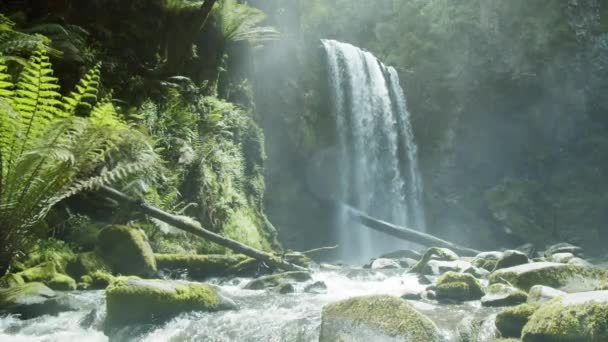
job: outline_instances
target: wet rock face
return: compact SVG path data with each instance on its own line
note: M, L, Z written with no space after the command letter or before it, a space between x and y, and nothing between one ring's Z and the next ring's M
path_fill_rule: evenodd
M593 291L607 276L607 272L598 269L558 263L544 262L536 262L498 270L492 273L489 278L490 284L507 282L525 291L529 291L534 285L543 285L559 289L568 292Z
M477 300L483 297L484 293L479 282L476 278L469 274L450 272L448 272L438 278L436 288L437 299L444 301L458 301L456 302Z
M522 338L524 342L567 341L580 341L599 342L608 341L608 291L593 291L563 295L542 305L531 317L522 332Z
M508 306L521 304L526 302L528 295L524 292L514 287L508 285L500 284L494 284L486 289L486 295L481 298L482 306Z
M440 332L431 320L417 311L405 301L399 298L385 295L375 295L353 298L323 307L320 338L319 342L350 341L354 342L373 341L405 341L409 342L422 341L441 341Z
M19 314L22 319L28 319L48 314L56 314L65 311L70 310L69 306L61 302L57 294L52 290L41 283L33 282L28 284L18 285L4 290L0 290L0 312L15 314Z
M182 313L194 311L209 312L223 310L236 309L236 304L221 294L218 289L208 284L188 282L157 280L145 280L133 278L121 278L112 283L106 291L106 305L107 311L106 330L111 330L115 328L131 324L143 324L166 320L174 317Z

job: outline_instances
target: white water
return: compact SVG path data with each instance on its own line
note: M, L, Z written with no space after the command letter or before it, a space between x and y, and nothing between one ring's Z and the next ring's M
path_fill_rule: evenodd
M182 341L210 341L219 342L232 341L255 342L307 342L318 341L322 307L327 304L357 296L375 294L399 295L408 290L420 290L425 287L419 284L415 276L405 274L403 270L375 271L358 269L336 271L320 271L313 274L314 281L323 280L328 286L327 294L314 294L302 293L303 284L296 288L296 294L282 295L272 290L265 291L242 290L248 279L242 279L235 285L234 280L217 282L225 293L239 305L239 310L213 313L191 313L182 315L166 323L153 326L129 326L110 338L101 333L105 315L105 302L103 290L68 294L77 311L63 313L57 316L45 316L30 320L23 321L11 316L0 318L0 341L29 341L48 342L79 341L143 341L147 342ZM415 308L432 319L444 333L447 341L457 341L456 325L465 317L482 318L493 313L495 309L482 308L478 302L460 305L440 305L415 301L409 301Z
M417 149L404 94L396 70L381 63L375 56L352 45L331 40L322 40L327 56L328 72L332 87L340 152L339 168L340 190L339 200L382 220L420 230L425 230L425 220L421 198L423 189L417 161ZM343 259L350 262L359 262L392 250L404 247L401 242L361 227L353 227L343 213L339 219L338 239L341 246L349 246L341 250Z

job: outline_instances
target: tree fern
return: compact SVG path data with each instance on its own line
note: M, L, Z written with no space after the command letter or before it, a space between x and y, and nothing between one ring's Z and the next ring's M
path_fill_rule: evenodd
M92 69L69 96L63 97L58 93L58 85L45 51L41 49L33 55L19 76L17 84L13 86L4 64L0 65L0 244L3 248L0 252L0 274L14 255L31 236L32 229L43 219L50 208L58 202L79 192L124 179L130 175L143 171L156 162L156 154L144 135L131 129L119 116L109 100L97 101L97 90L99 82L99 65ZM126 147L133 150L129 158L119 152ZM124 158L116 160L117 155Z
M246 4L240 4L235 0L223 0L220 5L214 9L214 15L225 40L230 41L246 41L254 43L269 40L274 40L279 37L279 33L275 28L259 26L266 18L265 13L258 9L251 7Z

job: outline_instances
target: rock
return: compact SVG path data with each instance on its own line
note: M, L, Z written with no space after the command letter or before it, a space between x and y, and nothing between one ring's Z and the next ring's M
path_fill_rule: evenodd
M437 299L442 300L467 301L480 299L484 294L478 280L469 274L451 272L447 272L438 278L436 288Z
M319 342L347 341L351 342L366 341L405 341L412 342L421 341L430 342L442 340L440 333L434 323L428 318L414 309L410 304L400 298L384 295L375 295L373 296L357 297L325 306L322 311L322 321Z
M308 293L317 294L322 294L327 292L327 285L322 281L317 281L313 283L308 285L304 288L304 292Z
M473 267L471 263L467 261L462 260L448 261L434 260L430 260L427 264L425 269L422 270L422 274L436 275L440 275L449 272L462 272L467 269Z
M583 248L567 243L558 243L547 248L544 253L545 257L550 258L552 255L560 253L570 253L574 255L579 257L583 256L582 249Z
M521 338L522 330L530 318L539 307L539 305L523 304L505 310L497 314L495 324L498 330L503 337Z
M15 286L8 289L0 290L0 311L19 315L23 319L28 319L48 314L56 314L65 311L70 310L69 306L65 305L59 301L57 294L51 289L41 283L35 282Z
M113 273L125 275L146 276L150 276L155 274L157 269L155 257L144 233L137 229L127 226L114 225L106 227L99 233L98 240L98 249L105 262L111 266Z
M526 342L565 341L578 341L601 342L608 341L608 291L597 291L569 294L558 297L543 305L532 315L522 331L522 339Z
M75 279L79 279L83 276L97 271L110 272L111 268L103 259L98 253L94 252L86 252L86 253L77 254L76 258L68 262L66 266L66 273Z
M110 274L106 272L102 271L97 271L81 277L81 283L78 284L79 289L92 290L99 290L106 289L116 278Z
M535 257L536 249L534 245L530 243L527 243L514 249L521 252L522 252L528 256L528 258L532 258Z
M298 271L292 271L265 276L255 279L249 282L244 288L251 290L258 290L270 288L279 286L285 283L294 282L303 282L308 281L312 279L310 272Z
M418 300L422 299L423 293L426 291L408 290L400 296L402 299L409 300Z
M9 288L25 284L24 280L19 274L9 273L0 278L0 288Z
M417 260L421 258L423 256L420 253L412 250L400 250L392 252L380 256L379 258L396 259L407 259L407 258L411 259L415 259Z
M400 264L396 261L391 259L382 258L378 258L373 261L371 265L371 269L397 269L401 268Z
M182 313L195 311L206 312L235 309L236 305L230 300L221 295L218 289L210 285L201 283L159 280L146 280L131 278L118 278L106 291L106 329L111 329L130 324L141 324L158 323L174 317Z
M294 286L290 283L286 283L279 285L278 290L278 292L281 294L286 294L295 293L296 291Z
M472 264L476 267L482 268L488 271L493 271L495 267L497 262L503 257L503 252L494 251L492 252L484 252L480 253L472 260Z
M418 274L417 276L418 282L422 285L429 285L434 283L436 279L433 277L428 275L424 275Z
M415 266L414 266L408 271L414 273L420 273L428 270L427 265L430 260L453 261L459 259L457 254L450 250L445 248L431 247L425 253Z
M597 269L557 263L543 262L537 262L498 270L492 273L489 278L490 284L507 282L525 291L529 291L532 286L537 285L543 285L560 289L567 292L592 291L607 277L607 272Z
M437 295L435 290L427 290L422 293L422 298L429 300L435 300L437 299Z
M552 255L549 259L550 261L560 263L567 263L572 259L576 257L571 253L567 252L565 253L556 253Z
M402 269L403 268L404 268L408 269L414 266L417 262L417 260L409 258L401 258L397 260L399 261L398 262Z
M527 302L531 304L538 304L550 301L552 299L562 295L567 294L565 292L546 286L540 285L535 285L529 290Z
M188 276L193 279L200 280L204 280L213 277L236 276L246 277L255 275L258 269L258 262L254 259L248 257L244 255L201 255L179 254L154 254L158 270L167 270L173 272L177 272L186 271Z
M483 306L488 306L492 307L501 306L509 306L521 304L526 302L528 295L524 292L514 287L508 285L500 284L493 284L487 288L485 296L481 298L481 302Z
M494 270L502 269L529 263L529 260L526 254L522 252L514 250L509 250L504 252L502 257L497 262Z
M577 257L575 257L566 262L570 265L572 265L584 267L594 267L592 264L585 260Z
M57 272L55 264L51 262L47 262L18 273L26 283L35 282L41 282L53 290L66 291L77 290L76 281L72 278L66 275Z
M476 267L472 265L469 266L471 267L466 268L460 272L470 274L476 277L477 278L485 278L489 276L490 272L483 268Z
M305 268L310 268L310 267L313 262L309 257L304 254L297 252L296 252L291 251L286 253L282 254L283 259L288 262Z

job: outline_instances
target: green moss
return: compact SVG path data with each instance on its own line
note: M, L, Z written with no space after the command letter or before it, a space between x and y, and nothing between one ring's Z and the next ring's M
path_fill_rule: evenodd
M529 342L559 341L586 342L601 342L608 341L608 305L605 303L601 303L593 301L577 305L566 305L562 303L562 298L558 297L540 307L532 316L529 321L525 326L522 333L524 341Z
M156 262L154 255L145 235L140 230L127 226L122 226L117 225L104 228L99 234L98 243L98 249L100 254L111 267L114 273L126 275L131 275L146 276L155 274L156 270Z
M458 259L458 257L455 253L448 249L444 248L434 247L430 247L425 253L419 261L408 271L416 273L424 273L427 265L430 260L434 258L435 259L442 260L453 261Z
M114 282L116 278L110 274L106 272L100 271L96 271L81 277L81 282L79 285L81 288L89 290L96 290L103 289L107 288L110 284Z
M526 302L529 295L520 290L509 285L501 284L492 284L485 290L486 294L482 299L482 305L487 306L507 306L520 304Z
M110 327L135 323L148 323L155 322L173 317L181 313L193 311L215 311L220 309L220 298L216 289L209 285L200 283L187 283L146 280L138 280L130 278L119 278L110 285L106 291L107 318L105 323Z
M0 288L9 288L25 284L25 283L24 279L18 274L10 273L0 278Z
M60 290L62 291L75 290L77 286L74 279L66 275L57 272L55 264L50 262L31 268L17 274L22 277L24 281L28 283L33 282L39 282L43 283L53 290Z
M469 274L452 272L448 272L438 277L436 288L437 298L441 300L448 300L467 301L480 299L484 294L483 290L478 280L473 276Z
M110 272L110 267L97 252L88 252L79 254L72 260L66 265L67 274L76 279L78 279L83 276L90 273L98 271Z
M529 319L540 306L537 304L524 304L504 310L497 315L495 324L498 330L502 335L504 337L512 337L519 338L521 335L523 327L525 326Z
M372 329L376 329L389 336L401 338L407 341L435 341L439 339L437 329L431 320L419 313L409 304L400 298L384 295L374 295L354 298L325 306L322 311L322 324L320 341L330 341L337 335L335 331L336 320L349 322L356 326L363 325ZM339 323L337 329L349 329L352 334L357 334L357 330Z
M257 261L244 255L200 255L178 254L155 254L158 269L177 270L187 270L189 276L194 279L203 279L230 275L239 276L244 276L252 274L257 267Z
M529 291L534 285L542 285L555 288L559 288L578 281L584 282L585 278L590 279L594 282L598 282L608 276L605 271L593 268L573 265L558 264L542 263L547 266L536 269L524 272L515 271L511 268L503 269L491 274L489 278L490 284L507 282L525 291ZM596 287L593 285L588 291ZM521 265L523 266L534 265L534 264Z
M302 282L307 281L312 279L311 275L307 272L297 271L293 271L291 272L287 272L266 276L261 277L257 279L253 280L244 287L247 289L254 290L258 290L273 287L279 286L285 283L292 282Z

